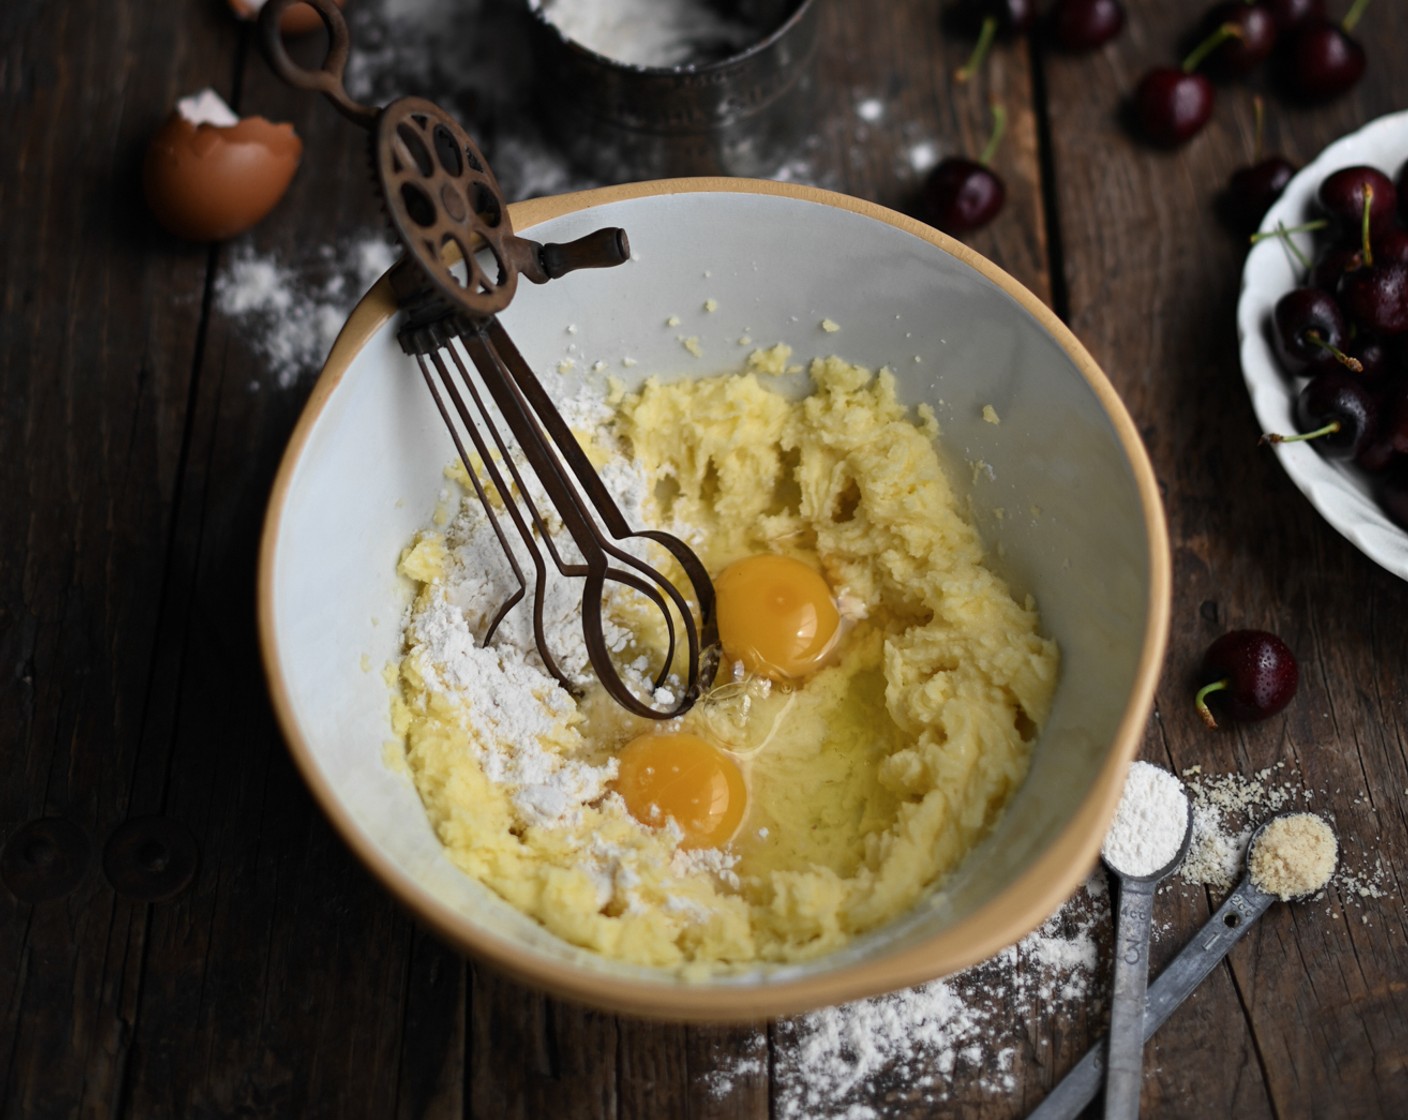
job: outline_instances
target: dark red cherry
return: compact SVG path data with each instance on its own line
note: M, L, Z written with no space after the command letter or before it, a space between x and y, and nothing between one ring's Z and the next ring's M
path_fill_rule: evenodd
M1207 726L1214 728L1218 725L1208 706L1209 699L1232 720L1253 721L1266 719L1285 708L1297 692L1299 675L1296 657L1278 636L1259 630L1233 630L1214 641L1205 653L1199 680L1204 682L1195 699L1195 705Z
M1036 5L1034 0L960 0L957 6L956 13L959 23L973 33L981 33L983 25L991 20L997 32L1014 34L1026 31L1035 23Z
M1121 0L1056 0L1047 14L1049 32L1058 45L1067 51L1078 52L1096 49L1115 37L1123 28L1127 16Z
M1005 201L1005 187L1000 177L981 163L961 157L951 157L940 162L929 175L924 188L924 203L927 218L936 228L951 234L961 234L980 228L993 220L1001 210Z
M993 105L993 129L977 162L961 157L947 157L931 171L924 184L922 202L925 214L930 223L945 232L956 235L978 229L992 221L1002 209L1005 201L1005 186L1002 180L989 166L1005 130L1006 112L1000 105Z
M1339 220L1356 239L1361 232L1367 196L1371 232L1377 233L1393 223L1397 205L1395 185L1386 174L1369 165L1354 165L1332 172L1319 184L1316 195L1317 203L1330 216Z
M1174 147L1187 141L1203 127L1211 117L1214 103L1214 85L1197 70L1212 51L1238 33L1232 24L1222 24L1192 50L1179 67L1156 67L1147 72L1136 87L1133 99L1133 108L1141 130L1148 139L1161 146Z
M1338 303L1331 294L1319 288L1296 288L1281 296L1274 307L1272 341L1283 366L1289 374L1299 374L1322 359L1328 351L1342 348L1345 334L1345 322Z
M960 0L952 12L955 21L961 29L977 35L977 42L968 60L954 75L955 81L966 82L983 63L996 37L1017 35L1027 32L1035 21L1036 9L1034 0Z
M1393 226L1374 234L1372 241L1372 255L1375 265L1394 263L1408 265L1408 230Z
M1375 496L1388 518L1401 528L1408 531L1408 458L1399 457L1375 478L1374 487Z
M1396 335L1408 331L1408 267L1400 263L1376 264L1348 273L1341 279L1338 294L1343 311L1349 320L1362 328L1384 335Z
M1326 247L1315 260L1308 277L1308 285L1332 293L1337 292L1340 281L1347 273L1361 268L1363 264L1362 251L1356 246L1330 244Z
M1135 90L1134 106L1142 133L1154 143L1167 147L1175 147L1189 140L1203 128L1211 116L1214 104L1214 89L1210 80L1200 73L1189 73L1177 67L1157 67L1146 73Z
M1355 464L1365 470L1374 473L1388 469L1398 462L1408 460L1408 380L1396 377L1389 369L1368 378L1370 384L1381 398L1373 437L1355 458ZM1367 377L1370 368L1366 350L1360 350ZM1390 354L1390 347L1379 342L1378 347L1386 354ZM1389 355L1388 360L1390 367L1393 359Z
M1268 433L1262 437L1262 443L1311 442L1320 453L1331 459L1356 459L1377 434L1380 408L1379 396L1360 376L1342 367L1333 367L1316 374L1305 384L1297 395L1294 408L1297 434Z
M1279 31L1284 32L1291 30L1307 20L1325 18L1325 0L1263 0L1264 5L1270 12L1277 25Z
M1381 416L1379 428L1380 437L1389 444L1396 454L1408 457L1408 382L1400 381L1391 386L1381 406Z
M1207 69L1215 75L1224 78L1241 77L1251 72L1270 56L1277 40L1277 25L1269 9L1262 3L1248 3L1243 0L1228 0L1217 4L1206 13L1203 23L1204 35L1211 34L1225 24L1236 28L1235 36L1227 38L1211 51L1207 59Z
M1335 97L1354 87L1361 80L1366 68L1366 55L1362 45L1350 34L1369 0L1357 0L1348 13L1339 23L1323 18L1306 20L1291 34L1284 57L1284 74L1291 91L1305 101L1322 101Z
M1297 167L1282 156L1272 155L1234 172L1227 183L1226 198L1229 214L1238 226L1248 231L1256 229L1269 208L1280 197L1286 185L1297 171Z
M1366 332L1358 332L1346 345L1345 354L1359 363L1358 374L1366 383L1376 388L1388 380L1392 364L1388 347L1381 338Z
M1408 163L1405 163L1399 170L1395 183L1398 199L1399 219L1408 225Z

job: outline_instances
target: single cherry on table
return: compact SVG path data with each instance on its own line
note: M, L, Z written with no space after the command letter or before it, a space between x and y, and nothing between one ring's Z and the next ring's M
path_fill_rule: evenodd
M1224 23L1198 45L1177 67L1161 66L1147 71L1138 84L1133 95L1133 108L1141 130L1148 139L1163 147L1175 147L1190 139L1205 126L1213 112L1215 93L1211 80L1197 69L1222 42L1242 34L1233 23Z
M1285 81L1292 93L1304 100L1314 102L1329 100L1352 89L1362 78L1368 65L1364 46L1351 35L1370 0L1356 0L1346 15L1339 23L1324 17L1305 19L1291 34L1283 57Z
M1047 26L1051 36L1059 46L1068 51L1078 52L1096 49L1112 39L1123 29L1126 18L1125 8L1119 0L1056 0L1047 13Z
M1280 32L1284 33L1294 29L1309 20L1323 19L1325 15L1325 0L1263 0L1265 6L1270 12Z
M1234 171L1230 177L1224 195L1225 212L1236 227L1245 232L1255 231L1271 206L1280 196L1298 170L1297 166L1280 154L1265 154L1263 150L1265 117L1264 100L1259 96L1254 99L1255 124L1252 162Z
M957 21L964 29L977 34L977 42L967 62L954 75L954 80L961 83L968 80L982 64L998 36L1015 36L1027 32L1035 24L1037 12L1034 0L960 0L954 10Z
M926 217L935 227L949 234L961 234L983 227L995 218L1005 204L1005 183L989 165L1005 130L1006 114L1001 105L993 105L993 130L978 161L956 156L945 158L931 172L924 183L922 203Z
M1261 3L1250 3L1245 0L1224 0L1208 10L1203 21L1204 35L1211 35L1224 25L1233 25L1238 34L1223 38L1210 52L1207 59L1208 70L1216 76L1224 78L1239 78L1251 73L1271 55L1277 41L1278 26L1270 7Z
M1199 678L1205 682L1195 696L1195 707L1209 728L1219 726L1207 702L1211 699L1230 718L1237 721L1256 721L1265 719L1285 709L1298 689L1299 667L1293 652L1279 637L1266 631L1242 629L1228 632L1214 641L1205 653Z

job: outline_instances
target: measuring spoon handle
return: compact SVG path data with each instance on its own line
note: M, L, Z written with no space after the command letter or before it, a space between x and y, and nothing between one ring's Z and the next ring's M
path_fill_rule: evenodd
M1143 1023L1143 1041L1147 1041L1225 956L1276 899L1254 886L1244 877L1228 898L1209 919L1189 943L1148 987ZM1106 1040L1102 1038L1095 1043L1031 1114L1028 1120L1073 1120L1099 1093L1104 1075Z
M1117 904L1115 956L1106 1061L1107 1067L1104 1116L1109 1120L1131 1120L1138 1116L1142 1084L1143 1020L1146 996L1153 900L1158 882L1121 879Z

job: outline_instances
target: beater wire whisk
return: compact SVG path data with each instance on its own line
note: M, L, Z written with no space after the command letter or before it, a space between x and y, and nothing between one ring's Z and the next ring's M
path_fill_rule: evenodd
M501 190L479 149L453 118L424 98L401 98L379 109L354 102L342 81L351 43L346 23L332 0L271 0L260 14L260 36L271 66L288 84L325 94L342 115L370 131L372 159L389 218L404 249L389 278L404 317L396 336L403 351L414 357L518 585L492 615L482 640L487 645L509 613L531 594L533 640L547 670L570 691L574 686L549 644L543 613L550 581L559 578L582 580L582 633L592 671L614 700L637 715L666 720L686 712L712 680L719 659L713 586L701 561L680 538L661 531L632 529L547 392L497 318L514 294L519 274L540 285L576 269L614 267L631 257L625 231L606 227L567 244L543 244L515 235ZM613 584L642 596L662 618L666 650L646 697L628 683L609 645L604 607ZM277 27L282 10L300 1L312 4L322 19L330 40L321 68L311 71L291 61ZM662 571L623 546L635 538L664 548L687 580L693 603ZM663 689L682 646L685 657L682 689ZM520 549L534 569L530 579L519 559ZM544 500L562 528L550 522Z

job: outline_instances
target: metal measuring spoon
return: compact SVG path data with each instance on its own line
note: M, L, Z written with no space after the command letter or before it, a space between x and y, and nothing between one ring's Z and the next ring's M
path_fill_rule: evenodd
M1177 1008L1210 973L1278 897L1257 888L1248 870L1229 896L1192 939L1147 989L1142 1028L1142 1042L1147 1042ZM1097 1041L1030 1115L1028 1120L1074 1120L1096 1096L1101 1087L1105 1066L1105 1040ZM1245 862L1249 869L1254 848L1269 824L1277 818L1298 815L1299 809L1274 815L1255 830L1248 844ZM1317 887L1302 898L1323 888L1323 883Z
M1113 984L1106 1068L1105 1117L1109 1120L1124 1120L1138 1116L1142 1083L1143 1034L1141 1028L1146 999L1153 899L1160 882L1175 871L1187 854L1192 832L1192 809L1184 790L1185 811L1183 835L1176 853L1165 865L1146 875L1132 875L1105 858L1105 865L1119 880Z

